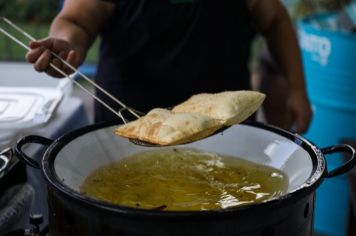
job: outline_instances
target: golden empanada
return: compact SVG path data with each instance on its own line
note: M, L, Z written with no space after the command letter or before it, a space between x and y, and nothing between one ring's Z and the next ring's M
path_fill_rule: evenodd
M218 120L222 123L220 124L227 126L239 123L243 121L253 114L261 105L265 98L265 94L255 91L242 90L240 91L227 91L219 93L213 94L204 93L200 94L194 95L186 101L174 107L172 111L175 112L192 112L202 114Z
M159 108L155 108L144 116L136 120L120 126L116 129L116 134L127 138L141 140L149 143L163 145L181 144L197 140L206 137L213 133L221 127L221 125L219 121L210 117L197 113L190 113L182 112L176 113L169 110Z

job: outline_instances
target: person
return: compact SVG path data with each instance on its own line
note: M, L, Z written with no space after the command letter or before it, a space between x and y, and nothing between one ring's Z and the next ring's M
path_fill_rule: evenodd
M294 125L296 132L301 133L307 130L312 114L305 87L301 59L295 32L287 12L280 0L225 0L221 1L213 0L120 0L111 2L100 0L66 0L62 9L51 24L48 38L28 43L31 49L26 56L27 61L34 64L35 69L55 77L63 76L48 66L50 61L68 73L74 72L51 55L50 51L55 52L76 68L84 61L87 51L98 35L102 37L96 79L98 84L130 107L146 112L155 107L171 107L185 100L194 94L205 92L213 93L228 90L251 90L250 75L248 67L251 40L256 29L263 34L272 54L288 80L288 97L279 98L288 101L288 108L286 114L281 114L286 118L282 128L289 129ZM100 104L95 104L95 120L100 121L118 118ZM120 109L104 95L97 91L97 96L116 109Z

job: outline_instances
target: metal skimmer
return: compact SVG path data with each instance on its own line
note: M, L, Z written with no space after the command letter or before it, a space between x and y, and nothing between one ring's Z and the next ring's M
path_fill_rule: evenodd
M99 98L62 70L52 63L49 64L52 68L62 75L70 80L89 95L117 116L126 124L128 120L121 114L125 109L137 118L140 118L144 113L130 107L129 107L119 100L112 95L81 72L64 60L58 55L52 51L51 54L74 72L81 76L81 77L107 96L122 107L119 111L117 111L111 107L106 103ZM28 39L32 41L36 41L36 39L8 19L0 16L0 21L2 21L9 25ZM28 51L32 50L24 43L7 31L4 28L0 27L0 31L9 38ZM138 145L145 146L160 146L137 140L130 140L130 141Z
M80 88L116 115L125 123L127 123L127 121L123 116L121 112L124 110L128 111L138 119L142 114L142 113L125 105L125 104L113 96L100 86L94 82L89 78L81 72L61 58L60 56L53 52L50 53L68 67L100 91L102 92L122 107L119 111L115 111L113 108L108 105L94 94L88 90L75 80L66 73L52 63L48 64L59 73L69 79ZM0 17L0 19L9 25L28 39L32 41L36 41L36 39L30 35L8 19L4 17ZM29 47L4 29L4 28L0 27L0 31L5 35L11 39L22 47L29 51L31 50Z
M95 87L97 89L106 95L115 102L122 107L118 112L95 95L66 73L52 63L49 64L50 66L62 75L66 77L98 102L104 106L113 113L117 116L126 124L127 120L121 113L126 110L136 117L136 118L140 118L144 113L132 108L127 106L89 78L81 72L64 60L58 55L52 51L51 54L69 68L79 75L85 80ZM28 39L32 41L36 41L37 40L8 19L0 16L0 21L3 21L9 25ZM0 26L0 31L5 35L11 39L22 47L29 51L31 50L28 46L3 28ZM133 143L137 145L149 147L156 147L161 145L156 144L152 144L144 141L133 139L128 139ZM213 135L217 133L220 133L230 126L225 126L215 132L209 136Z

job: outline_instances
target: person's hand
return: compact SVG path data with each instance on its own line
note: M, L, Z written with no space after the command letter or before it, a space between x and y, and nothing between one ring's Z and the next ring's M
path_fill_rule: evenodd
M287 104L287 116L286 123L284 128L288 130L292 130L296 132L297 133L302 133L306 132L308 128L313 115L312 112L310 104L307 97L305 89L301 89L299 90L291 90L290 93Z
M60 69L67 74L75 72L67 66L62 63L59 59L54 57L51 53L51 51L55 53L71 65L76 68L81 64L84 59L84 56L81 56L79 52L68 42L64 40L52 38L47 38L37 41L33 41L29 43L30 50L26 55L26 60L34 65L34 69L39 72L46 72L48 75L59 78L64 77L64 75L60 73L51 67L50 64L51 63L58 67Z

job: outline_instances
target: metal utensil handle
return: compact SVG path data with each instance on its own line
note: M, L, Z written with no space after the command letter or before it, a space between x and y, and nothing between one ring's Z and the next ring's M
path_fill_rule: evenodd
M100 91L102 92L118 104L127 110L136 117L139 118L140 116L132 109L127 106L112 95L81 72L64 60L58 55L51 50L51 54L65 65L78 74L84 79ZM48 64L58 72L69 79L97 101L103 105L112 112L120 118L125 122L125 120L121 113L122 112L117 112L94 94L93 94L79 83L72 78L66 73L52 63ZM1 19L22 34L30 40L34 41L37 40L5 17L0 17ZM8 37L17 43L28 51L32 50L28 46L0 27L0 31Z
M58 55L52 51L51 50L51 54L55 57L72 70L81 76L88 82L94 86L96 88L112 99L114 101L124 108L125 108L130 111L134 115L138 118L139 118L139 115L138 115L122 102L113 96L99 85L94 82L84 74L78 70L70 64L63 59ZM2 19L8 24L11 26L30 40L35 41L37 40L19 27L9 20L7 18L3 17Z
M324 155L329 154L335 153L339 152L348 153L351 155L350 159L347 161L341 166L332 170L333 171L327 171L326 178L328 178L340 175L345 173L352 169L356 164L355 150L352 146L345 144L339 144L341 145L337 145L321 149L321 151Z
M49 65L58 72L62 75L65 76L78 86L80 88L99 102L116 115L120 117L123 120L121 113L117 112L112 108L100 99L93 94L83 86L72 78L67 74L60 69L52 63L49 64ZM1 32L18 44L29 51L30 51L30 48L22 42L20 41L12 35L10 34L2 28L0 26L0 32Z
M47 146L51 145L53 142L52 140L41 136L35 135L30 135L22 138L17 142L15 150L15 153L19 160L25 164L37 169L41 169L41 165L30 157L22 150L23 146L28 145L26 144L32 143L41 144Z

